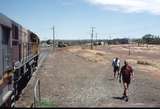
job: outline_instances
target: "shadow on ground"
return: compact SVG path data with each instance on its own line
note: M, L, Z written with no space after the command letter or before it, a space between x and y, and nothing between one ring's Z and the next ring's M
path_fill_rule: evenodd
M122 97L111 97L114 99L121 100L125 99Z
M113 79L108 79L109 81L113 81L115 79L111 78Z

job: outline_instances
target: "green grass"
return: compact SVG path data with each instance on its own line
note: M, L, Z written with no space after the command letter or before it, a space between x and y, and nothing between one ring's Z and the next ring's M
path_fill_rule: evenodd
M52 102L46 99L42 99L38 106L39 107L56 107L56 105Z

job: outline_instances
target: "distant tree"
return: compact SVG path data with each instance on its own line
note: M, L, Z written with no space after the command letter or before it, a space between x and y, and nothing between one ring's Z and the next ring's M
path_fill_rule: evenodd
M47 42L43 40L39 43L43 44L41 43L45 43Z
M149 40L150 42L153 37L153 35L149 34L147 34L143 36L142 39L146 42L144 43L149 43Z
M52 40L48 40L45 42L49 45L52 44Z
M147 44L147 48L148 46L148 44L160 44L160 39L159 35L146 34L146 36L145 34L142 38L142 41Z
M153 36L154 35L148 34L147 34L143 36L142 39L144 42L145 43L147 44L147 48L148 48L148 44L151 43Z

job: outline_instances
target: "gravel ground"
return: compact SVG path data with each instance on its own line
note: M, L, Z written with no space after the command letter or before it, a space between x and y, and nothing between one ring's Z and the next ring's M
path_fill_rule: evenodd
M94 62L88 61L83 58L79 57L76 53L71 53L65 50L57 50L54 57L51 53L47 60L44 64L39 73L39 77L41 81L41 88L42 96L52 101L59 107L102 107L106 107L133 106L158 106L160 103L160 84L159 86L160 81L147 73L140 71L134 65L135 79L130 86L129 93L129 102L127 103L120 99L122 95L123 91L123 85L117 82L117 80L113 80L113 75L112 70L111 63L107 63L107 58L106 60L106 64L99 64ZM109 60L111 61L114 55L113 54Z
M148 74L151 72L141 71L137 64L133 63L133 66L135 74L135 80L131 82L129 93L129 102L125 102L122 100L120 98L123 92L123 85L117 82L119 80L113 80L113 75L111 63L113 57L117 56L117 52L112 51L110 55L106 58L106 62L103 64L98 63L89 61L79 56L75 53L70 52L65 49L57 49L55 53L50 53L48 57L39 70L37 74L38 78L40 78L41 84L41 94L42 98L48 99L54 103L57 107L160 107L160 80L157 76ZM22 96L23 100L23 104L28 100L26 96ZM120 56L123 61L127 57L122 54ZM24 92L24 95L30 96L30 93ZM100 49L108 52L106 47ZM20 105L25 107L26 105Z

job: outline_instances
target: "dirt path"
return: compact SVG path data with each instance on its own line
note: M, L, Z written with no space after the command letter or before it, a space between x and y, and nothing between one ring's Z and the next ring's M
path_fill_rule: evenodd
M42 97L54 102L58 107L87 107L93 107L97 106L102 107L110 106L108 107L131 106L144 106L143 103L146 106L158 106L160 103L160 84L159 86L160 80L155 78L154 77L149 75L149 74L139 70L137 66L134 67L135 71L135 79L130 86L129 101L130 102L126 103L118 98L122 96L123 88L122 84L119 84L118 81L111 79L113 78L112 71L111 63L99 64L95 62L88 61L74 53L69 52L66 50L57 50L55 54L50 54L48 58L45 62L40 70L38 77L40 78L41 82L41 93ZM110 57L105 60L111 61L113 57L111 55Z

